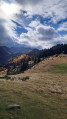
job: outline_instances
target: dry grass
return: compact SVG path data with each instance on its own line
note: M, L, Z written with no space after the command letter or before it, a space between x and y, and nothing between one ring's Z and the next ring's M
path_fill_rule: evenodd
M34 66L30 69L25 72L31 73L32 71L32 73L41 72L47 72L51 70L53 64L54 65L57 64L55 65L62 64L67 64L67 55L63 54L60 55L56 56L58 57L54 56L47 58L38 64Z
M66 73L60 74L62 73L51 73L47 70L51 68L51 64L52 65L56 64L55 65L59 63L67 63L66 59L67 57L67 56L62 56L62 58L61 59L59 55L58 57L51 57L48 59L43 61L30 69L24 73L16 75L11 76L9 77L14 78L14 81L8 80L0 80L0 119L5 119L3 118L10 119L67 119L67 75ZM13 104L13 103L21 105L21 109L20 110L6 111L5 109L9 104ZM27 76L29 76L29 80L25 81L26 82L19 80L22 78ZM34 68L34 67L35 67L35 71ZM42 72L45 71L47 72Z
M5 70L0 72L0 77L4 77L7 73L7 69Z

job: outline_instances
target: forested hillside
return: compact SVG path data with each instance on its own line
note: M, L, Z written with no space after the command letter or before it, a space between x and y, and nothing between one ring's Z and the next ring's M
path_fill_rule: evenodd
M8 69L8 74L15 74L20 73L28 69L41 61L50 56L56 55L54 56L56 56L62 53L67 54L67 45L60 44L62 45L58 45L53 47L49 49L39 50L41 51L37 50L33 50L29 53L27 55L25 54L20 55L13 57L9 60L7 65L4 67Z
M63 53L66 54L67 54L67 44L62 45L64 44L58 44L58 45L51 47L53 48L48 49L44 49L37 52L33 51L35 52L30 51L32 52L28 54L30 55L34 55L40 58L41 58L45 57L43 58L48 57L54 55Z

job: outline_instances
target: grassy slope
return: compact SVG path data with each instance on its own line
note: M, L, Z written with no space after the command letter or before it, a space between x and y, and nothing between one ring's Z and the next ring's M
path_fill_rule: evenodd
M66 65L64 64L67 64L67 56L65 56L63 57L62 55L58 57L50 57L50 58L45 60L40 63L27 71L25 73L11 76L11 78L12 78L16 79L13 81L1 79L0 82L0 119L36 119L67 119L67 75L66 73L67 69ZM20 110L18 109L6 111L5 108L8 106L6 105L10 105L11 104L19 104L21 105L21 109ZM26 76L28 76L31 78L27 81L21 81L17 79L19 79ZM64 71L63 74L61 69L65 70ZM59 73L57 69L59 69L60 72ZM66 67L66 69L64 68Z

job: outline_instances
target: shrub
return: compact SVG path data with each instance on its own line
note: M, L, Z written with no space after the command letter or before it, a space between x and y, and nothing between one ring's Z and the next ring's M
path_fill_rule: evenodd
M22 82L23 81L29 80L29 76L28 76L21 78Z
M9 79L13 81L15 79L13 78Z
M10 78L7 74L4 78L7 80L11 79Z
M0 77L1 79L12 80L13 82L14 78L12 78L7 75L3 77Z
M4 79L4 77L0 77L0 79Z

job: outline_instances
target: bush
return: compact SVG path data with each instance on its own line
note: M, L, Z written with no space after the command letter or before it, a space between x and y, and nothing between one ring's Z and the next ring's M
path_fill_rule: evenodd
M0 79L4 79L4 77L0 77Z
M21 78L22 82L23 81L29 80L29 76L28 76Z
M0 77L1 79L12 80L13 82L14 78L12 78L7 75L3 77Z
M7 74L4 78L7 80L11 79L10 78Z
M13 81L14 81L14 78L9 79Z

